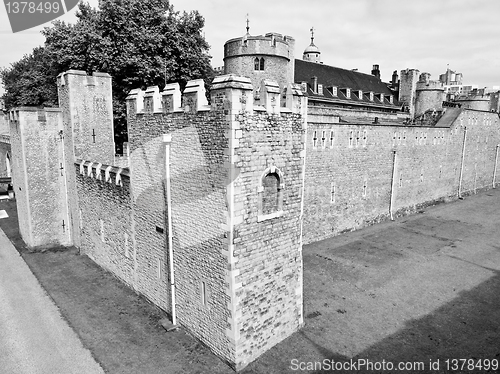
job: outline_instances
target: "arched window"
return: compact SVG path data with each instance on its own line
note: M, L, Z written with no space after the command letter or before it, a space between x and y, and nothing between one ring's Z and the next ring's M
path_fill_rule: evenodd
M258 191L259 192L258 209L258 222L265 220L278 217L283 214L283 191L284 185L283 180L283 176L280 170L273 166L271 166L265 170L261 177L260 183Z
M279 201L278 197L279 189L279 177L277 173L268 173L264 178L262 182L263 187L262 206L262 214L268 214L278 210L278 205Z
M12 176L11 161L10 154L11 153L7 152L6 157L6 167L7 177L11 177Z
M264 62L265 64L264 58L261 58L260 61L260 70L264 70Z
M259 70L260 68L260 63L259 58L256 57L254 61L254 70Z

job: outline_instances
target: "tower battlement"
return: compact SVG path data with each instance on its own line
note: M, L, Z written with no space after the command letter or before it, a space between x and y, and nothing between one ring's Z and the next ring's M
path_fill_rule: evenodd
M259 86L260 100L256 103L252 94L254 87L250 78L236 76L231 74L216 77L210 86L211 105L208 104L204 83L201 79L189 81L182 93L178 83L167 84L161 93L157 86L149 87L145 90L137 89L132 90L127 98L127 111L129 115L152 113L152 114L167 113L197 113L215 110L224 110L231 106L236 105L246 112L266 112L272 114L278 114L295 113L305 115L306 111L305 97L299 85L291 83L282 91L278 83L271 80L263 79ZM225 94L221 95L222 90Z
M247 34L242 37L228 40L224 46L224 73L249 77L255 89L259 86L262 79L269 79L277 82L282 91L290 83L294 83L294 56L295 40L289 36L283 36L277 33L267 33L266 35L254 36Z

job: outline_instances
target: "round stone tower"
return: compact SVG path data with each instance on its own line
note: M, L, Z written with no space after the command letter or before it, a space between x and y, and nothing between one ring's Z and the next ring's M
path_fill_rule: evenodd
M439 110L442 109L442 104L445 99L445 95L444 88L442 82L438 81L430 81L430 73L422 73L419 80L416 85L415 116L418 116L431 109Z
M293 38L289 36L283 36L277 33L268 33L264 36L252 36L247 33L245 36L228 40L224 46L224 74L233 74L250 78L254 87L254 91L260 88L261 82L264 78L278 83L281 91L294 81L294 46L295 42Z
M460 103L463 108L484 111L489 111L493 108L490 104L490 95L484 95L476 94L478 95L470 94L472 95L457 98L454 102Z

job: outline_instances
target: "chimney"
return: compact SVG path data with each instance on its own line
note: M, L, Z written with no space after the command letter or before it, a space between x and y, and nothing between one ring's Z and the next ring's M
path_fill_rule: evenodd
M392 81L391 79L392 86L393 88L397 88L398 82L398 75L397 70L395 70L392 75Z
M311 83L313 92L316 93L318 92L318 80L316 76L315 76L311 78Z
M380 73L379 66L380 65L377 64L373 65L373 70L372 68L371 74L375 76L380 79Z

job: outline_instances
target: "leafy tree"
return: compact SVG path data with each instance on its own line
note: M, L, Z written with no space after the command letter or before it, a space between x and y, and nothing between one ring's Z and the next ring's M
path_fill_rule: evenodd
M202 78L208 81L214 76L210 65L209 46L200 32L204 26L204 19L197 11L180 13L175 11L168 0L100 0L99 9L91 8L88 3L80 2L75 25L57 21L41 32L45 37L45 47L39 47L20 61L13 64L10 69L4 69L0 72L6 91L6 102L8 106L17 105L57 105L56 86L56 78L59 73L71 69L83 70L90 74L95 71L108 72L113 78L113 96L116 142L121 144L126 136L125 120L126 116L125 99L131 89L156 85L162 87L169 82L180 82L182 87L189 79Z
M54 70L51 59L44 47L37 47L30 54L26 55L20 60L12 64L10 69L5 68L0 70L0 76L7 91L3 95L7 109L17 106L57 106L57 88L55 82L54 75L58 76Z

